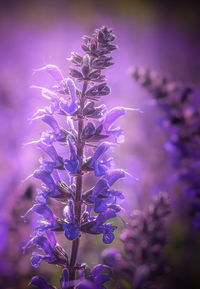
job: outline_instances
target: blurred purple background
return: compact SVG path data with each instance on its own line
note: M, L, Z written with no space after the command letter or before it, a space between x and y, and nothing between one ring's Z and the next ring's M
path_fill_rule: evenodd
M38 108L43 106L45 102L40 96L40 92L29 87L34 84L46 86L51 84L51 80L45 74L33 75L33 70L50 63L58 65L67 76L69 64L66 58L70 56L71 51L80 52L81 35L92 33L94 28L104 25L112 27L117 37L119 48L114 54L115 65L108 69L106 75L113 94L102 99L109 107L118 105L142 109L144 113L130 112L121 124L125 131L126 141L116 152L116 163L121 167L129 171L133 176L129 178L122 185L127 199L124 205L128 212L134 208L141 208L147 206L149 198L160 190L166 190L166 180L172 173L171 166L163 146L166 135L156 124L160 112L154 107L149 105L150 96L131 79L129 72L130 66L140 66L149 67L163 74L170 75L174 80L178 80L193 84L198 91L200 87L199 79L200 71L200 44L198 18L198 8L192 1L177 7L176 2L163 1L162 5L157 1L115 1L18 1L1 3L0 16L0 148L0 157L1 182L0 199L1 208L0 215L0 288L24 288L33 272L30 265L28 256L22 256L21 247L29 237L31 230L31 220L25 224L20 218L30 206L34 198L35 183L32 179L21 183L38 166L38 158L42 153L31 146L22 147L24 143L37 139L43 127L38 121L31 124L28 120ZM90 263L92 259L98 260L99 251L89 250L86 244L81 255L88 257ZM45 271L48 276L52 270L50 266L41 267L40 271ZM114 245L118 246L117 241Z

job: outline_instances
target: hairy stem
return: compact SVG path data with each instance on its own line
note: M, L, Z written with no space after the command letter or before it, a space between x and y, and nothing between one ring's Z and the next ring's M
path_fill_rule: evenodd
M81 168L83 158L84 148L84 144L81 139L81 135L83 130L84 122L82 111L84 106L85 100L85 94L87 87L87 81L84 81L80 100L80 113L78 117L78 131L77 152L77 158L81 160L80 162L80 166ZM76 185L75 206L75 215L77 224L80 225L81 214L81 210L82 202L81 204L82 186L82 181L83 183L82 176L82 171L80 168L76 177ZM78 237L72 242L72 246L70 264L69 277L70 281L76 280L75 279L76 271L76 263L78 252L79 247L80 237ZM69 288L73 289L75 287L73 286Z

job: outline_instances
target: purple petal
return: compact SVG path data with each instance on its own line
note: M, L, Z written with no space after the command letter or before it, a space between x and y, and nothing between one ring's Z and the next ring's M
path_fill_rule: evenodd
M57 186L57 183L58 185L61 180L59 175L58 170L53 169L55 170L52 172L52 176Z
M56 225L57 224L55 218L54 214L53 213L50 208L45 205L35 205L32 207L32 211L38 214L43 216L47 221L53 225Z
M72 142L71 137L68 137L68 141L71 155L71 159L77 159L76 150L74 144Z
M74 204L72 200L69 200L69 204L64 208L64 212L63 212L66 219L71 223L75 223L74 207Z
M44 171L50 174L52 173L56 164L55 163L55 162L48 161L42 158L40 158L39 161L41 165L40 166L40 170Z
M101 287L103 286L99 287L99 286L106 282L110 280L110 277L107 275L105 274L102 274L98 275L95 279L95 283L98 289L99 288L104 288L106 287Z
M53 225L54 225L58 224L56 223L54 215L50 208L49 208L44 204L35 204L34 206L29 209L23 217L25 218L30 212L34 212L40 215L41 215L48 221Z
M32 253L31 264L32 264L34 268L38 268L39 267L41 262L42 262L42 259L43 261L45 256L39 254L35 252Z
M79 168L79 160L77 159L76 150L74 144L72 142L71 137L68 137L68 141L70 150L70 160L68 160L68 159L64 161L64 167L72 173L77 173L77 172Z
M112 109L106 114L106 116L104 122L104 127L107 132L109 129L116 120L120 117L125 114L125 108L121 107L116 107Z
M34 285L41 289L51 289L51 288L45 280L45 279L39 276L35 276L35 278L34 276L30 282L31 285Z
M33 177L34 177L41 180L50 190L54 192L55 190L55 184L53 178L48 173L44 171L37 170L33 173Z
M59 134L60 133L60 129L58 124L54 117L51 115L44 115L46 116L42 117L42 120L46 123L53 129L55 133Z
M98 199L98 196L95 200L94 206L94 210L96 213L100 213L106 211L108 204L112 203L114 201L113 198L114 197L111 197L101 198L101 195Z
M37 189L37 195L35 199L37 203L45 205L43 204L47 204L47 201L45 193L41 190L39 189Z
M90 165L93 166L96 161L109 149L110 145L108 142L105 142L101 144L100 145L96 150L92 158L92 160Z
M95 266L90 272L91 275L96 276L107 266L100 264L99 264Z
M110 233L106 234L104 234L103 237L103 242L106 244L111 244L113 242L114 238L114 234Z
M106 175L104 177L105 181L106 179L110 187L115 183L118 179L126 177L125 176L125 172L122 170L117 169L115 170L114 170L110 172Z
M97 288L94 283L91 282L87 280L82 280L84 281L81 281L77 287L77 289L97 289Z
M103 177L103 179L101 179L98 181L93 189L92 194L93 197L98 195L105 191L107 191L109 189L109 185L107 181L107 179L106 181Z
M68 114L71 115L78 109L78 107L75 103L71 103L69 106L66 102L61 101L63 102L60 102L60 109L61 109Z
M69 77L67 80L67 85L69 89L69 91L71 98L71 104L69 104L65 101L60 103L60 105L61 109L62 109L66 112L71 115L72 114L76 111L78 107L76 103L76 88L74 82Z
M96 228L101 225L108 220L112 218L115 218L116 217L116 213L115 211L111 209L108 209L104 212L100 213L97 217L94 227L95 228Z
M69 285L69 273L67 269L64 269L62 273L62 275L60 281L61 289L68 289Z
M33 239L35 240L31 241L40 249L43 250L45 254L53 257L54 259L54 251L51 245L51 244L47 238L43 236L39 236Z
M57 242L56 241L56 237L54 232L49 230L45 232L47 233L46 234L50 242L52 247L56 247L55 246Z
M66 169L70 172L74 174L76 174L78 172L79 166L79 161L77 160L66 160L65 159L64 164L65 169Z
M107 166L106 166L102 163L97 162L95 165L94 169L95 173L95 176L99 177L102 176L107 172L108 168Z
M47 154L49 155L52 160L57 164L55 165L59 165L60 164L59 160L58 155L54 147L54 146L45 144L40 141L40 142L37 143L37 146L41 149Z
M63 76L60 70L56 65L49 64L41 68L34 70L34 73L40 71L45 71L49 73L56 81L57 82L60 84L60 83L63 79Z
M47 132L42 132L41 135L40 140L41 138L41 142L48 145L52 145L53 142L56 141L56 137L55 133Z
M69 223L63 223L63 228L65 231L65 236L66 236L68 240L72 240L76 239L79 235L79 232L80 230L77 224L75 223L76 224L71 223L73 224Z

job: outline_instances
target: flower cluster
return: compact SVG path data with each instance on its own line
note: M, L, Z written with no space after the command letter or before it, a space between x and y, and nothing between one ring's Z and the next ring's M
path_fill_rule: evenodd
M165 225L165 218L169 215L170 211L169 200L167 194L163 193L159 193L150 204L149 209L146 213L138 210L132 212L128 226L121 232L120 239L122 240L125 254L123 255L117 250L113 248L109 249L105 249L102 253L103 262L108 265L113 267L115 287L113 288L132 288L136 289L143 288L163 288L159 282L160 276L164 277L168 270L163 253L163 249L167 242L167 237Z
M198 229L200 229L200 210L199 187L200 172L199 168L200 150L200 111L199 106L192 88L189 86L185 86L180 83L171 81L166 77L161 77L155 73L147 69L143 69L134 69L132 73L133 78L150 92L153 96L158 106L166 113L162 121L162 125L169 133L169 138L165 144L165 149L173 155L172 162L173 160L173 165L177 172L176 178L184 184L183 190L185 195L189 202L189 213L194 219L194 226Z
M33 252L32 265L37 268L42 261L57 265L63 268L61 280L61 288L106 288L102 285L110 278L104 274L106 266L98 265L92 269L86 279L84 279L86 265L77 263L77 256L81 234L91 234L102 235L104 243L109 244L113 241L116 228L111 220L121 211L120 204L124 197L121 191L114 189L113 185L120 179L125 177L125 172L120 169L114 169L112 159L107 156L110 147L124 141L123 129L115 126L114 122L125 113L128 108L118 107L108 110L105 104L96 105L96 101L109 94L110 90L102 73L104 69L113 64L110 53L118 47L112 44L115 37L111 29L104 27L95 30L92 36L84 36L82 46L84 56L73 51L69 59L74 66L70 68L69 78L65 78L59 68L54 65L48 65L34 71L42 73L44 70L54 78L56 85L50 88L33 86L41 90L42 96L50 100L50 105L39 110L33 115L33 120L40 119L49 126L50 130L41 133L40 140L31 142L45 152L49 159L40 159L40 167L31 175L42 182L41 186L36 197L36 202L24 217L31 212L38 214L41 218L36 228L33 236L24 249L34 245L44 254ZM69 257L63 248L57 242L55 232L63 232L66 238L72 242L71 256ZM91 172L99 179L90 190L83 191L83 185L84 175ZM49 198L59 201L64 205L62 218L56 216L49 206ZM30 283L43 289L54 288L41 277L34 277ZM66 148L63 154L58 153L59 144ZM61 126L61 121L65 123L65 126ZM61 173L66 176L61 178Z

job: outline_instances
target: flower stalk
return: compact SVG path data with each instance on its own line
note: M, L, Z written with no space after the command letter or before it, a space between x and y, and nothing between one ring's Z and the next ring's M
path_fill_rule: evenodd
M104 283L109 280L108 272L110 267L100 264L96 265L93 269L88 269L87 265L77 262L80 240L82 234L102 235L104 244L111 244L114 238L114 232L117 228L110 219L114 219L121 210L120 203L124 198L122 192L111 187L127 174L121 169L114 169L112 159L107 157L111 146L124 142L123 130L115 125L115 121L132 108L118 107L108 110L105 104L95 105L99 100L111 92L101 71L113 64L110 53L118 47L112 44L115 38L112 30L105 27L95 30L92 36L84 36L82 46L84 56L73 51L69 60L75 66L70 68L69 78L65 78L59 68L54 65L48 65L36 70L36 72L46 71L54 78L57 84L53 88L33 87L40 89L42 95L52 102L49 106L39 110L33 115L33 120L41 119L52 129L42 133L39 140L31 142L44 151L50 160L40 159L40 167L31 175L41 181L42 185L36 197L36 203L26 214L33 212L40 216L39 224L35 229L34 236L23 249L25 250L33 245L44 252L44 256L33 251L32 265L37 268L42 261L62 267L63 271L60 281L61 289L104 288ZM58 244L56 238L56 232L63 232L66 238L72 242L71 249L71 257L66 253L63 247ZM49 206L48 201L51 198L65 205L63 212L64 217L60 218L55 215ZM84 175L93 173L98 181L87 191L83 192L83 183ZM54 288L41 277L37 276L32 279L31 284L43 289L49 289ZM54 143L65 145L68 149L67 153L58 154ZM67 120L65 128L61 126L55 115L63 116ZM66 178L61 178L60 173L64 171ZM79 90L80 83L83 88Z

